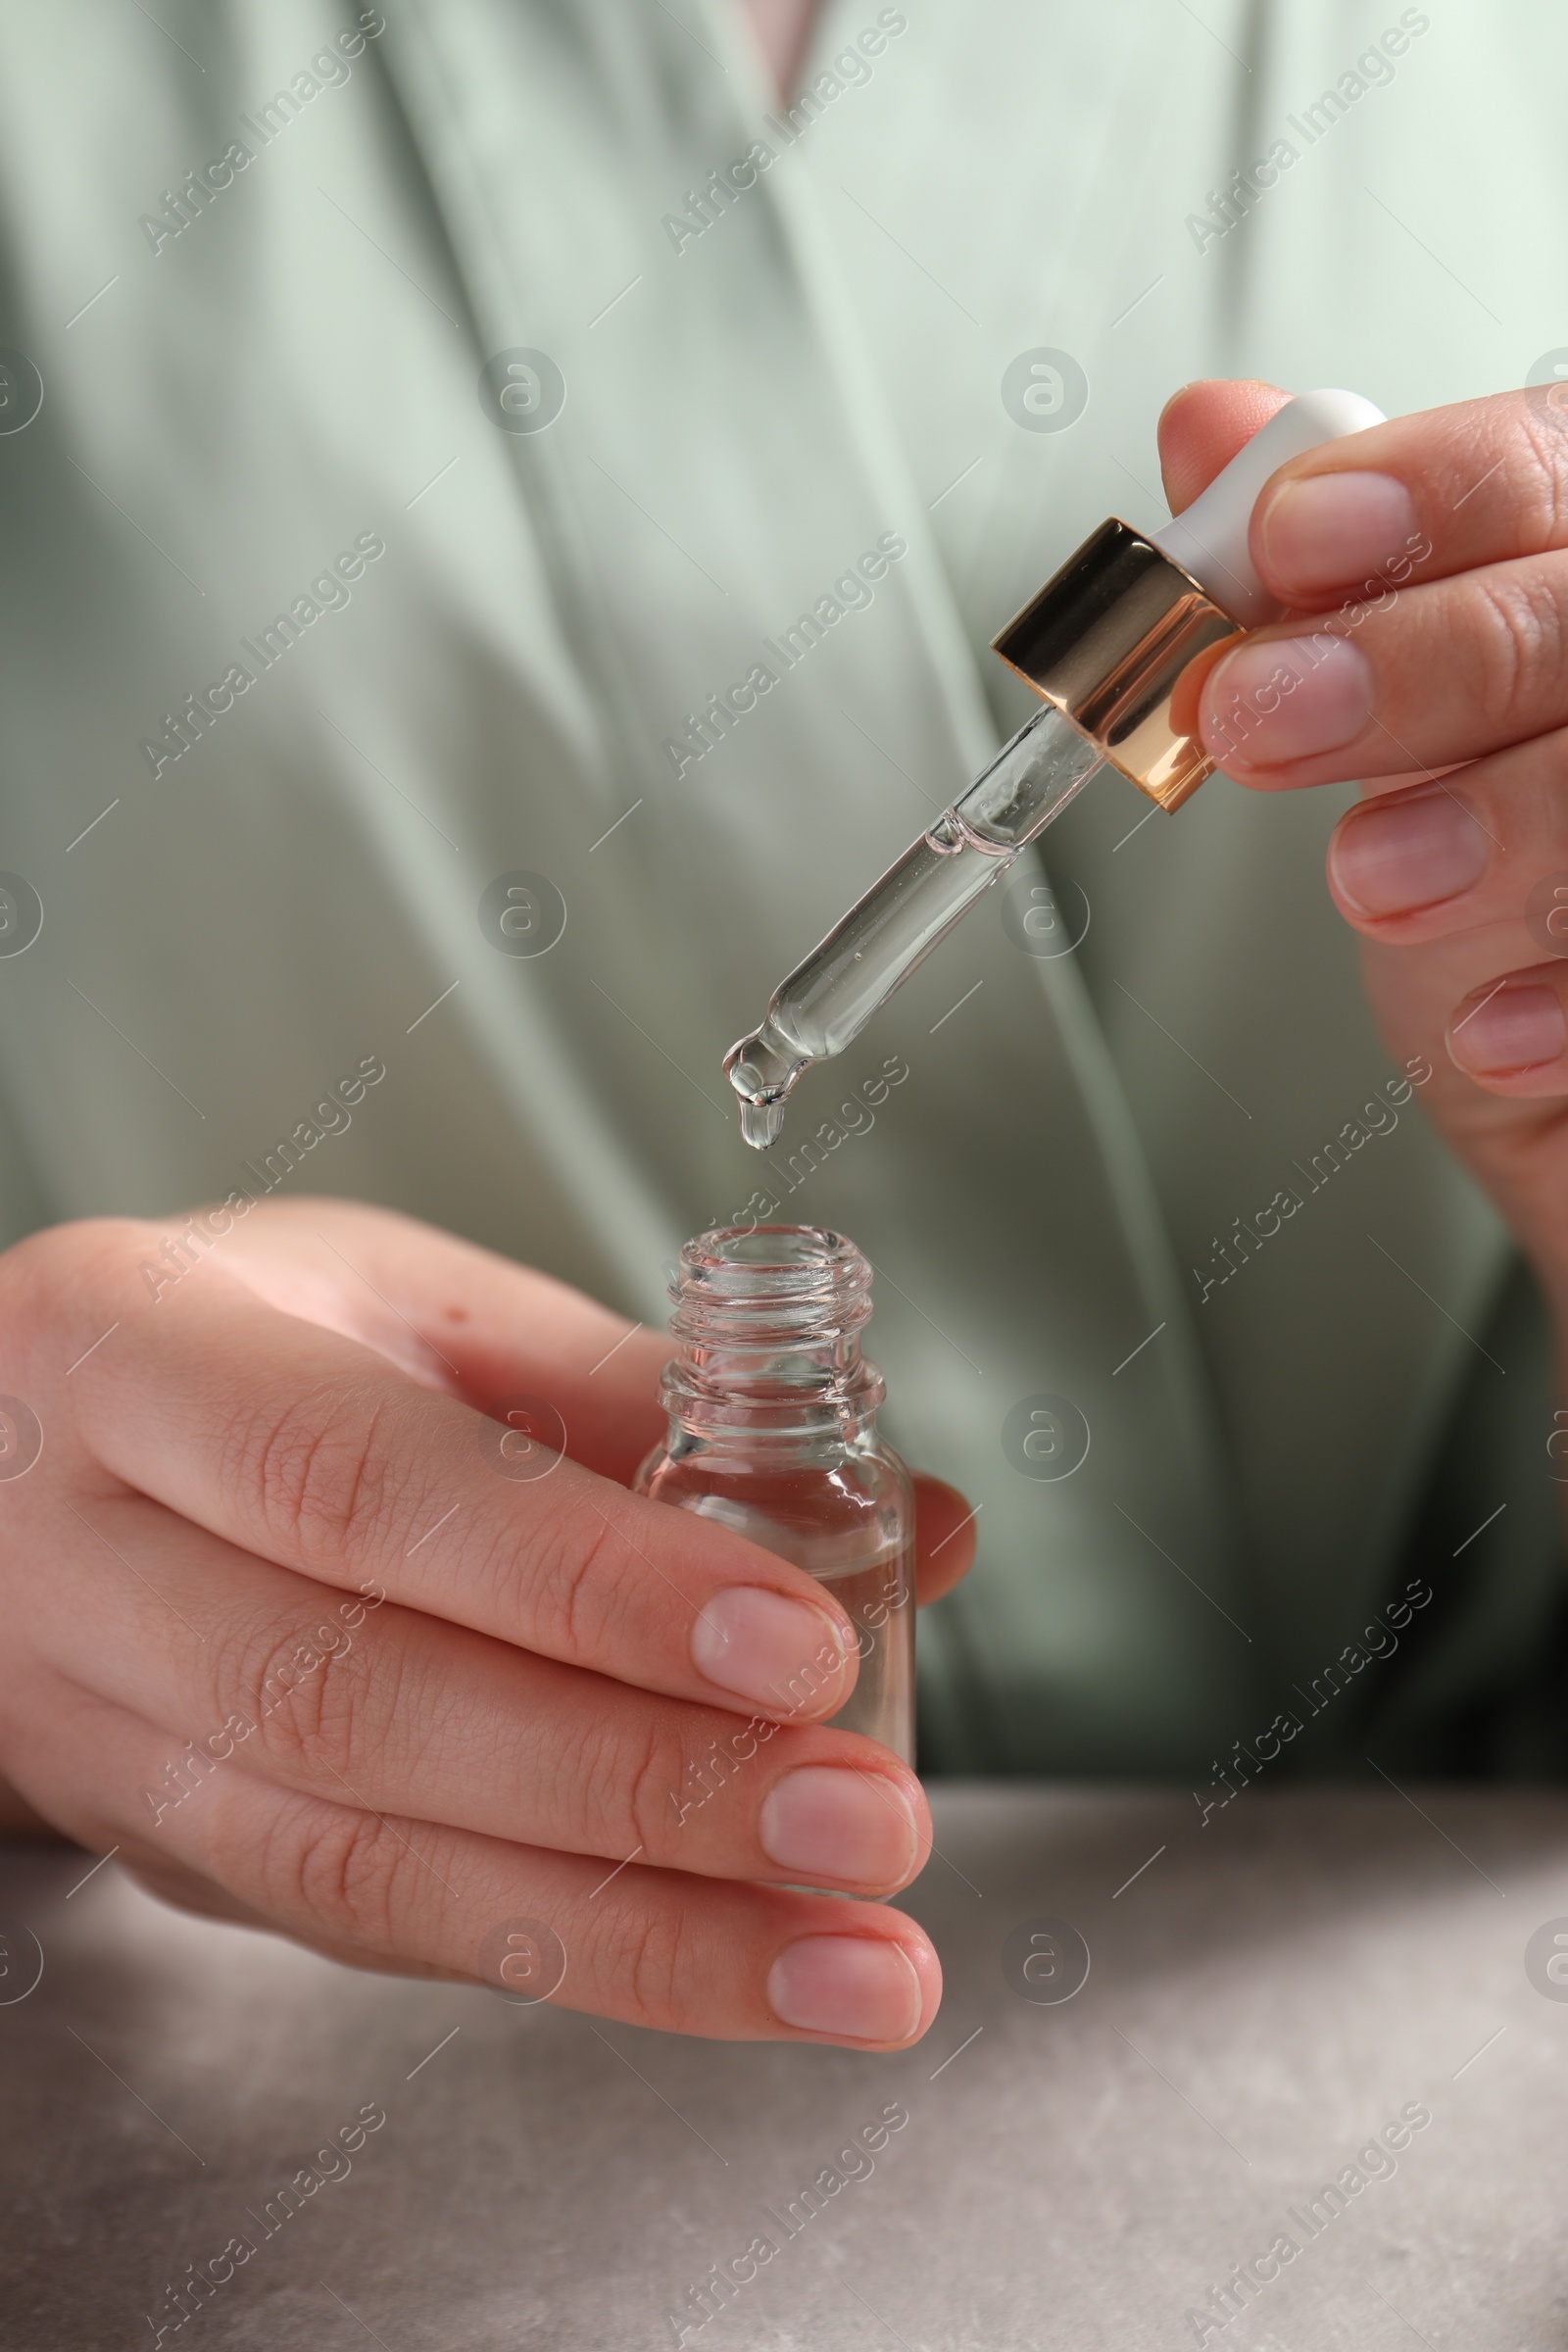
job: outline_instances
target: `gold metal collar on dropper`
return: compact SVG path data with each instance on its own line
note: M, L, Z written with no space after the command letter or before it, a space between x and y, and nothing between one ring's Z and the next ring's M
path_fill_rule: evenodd
M1174 811L1213 770L1214 763L1198 737L1178 727L1171 713L1177 680L1195 656L1245 632L1191 577L1153 543L1120 520L1109 519L1099 528L993 641L993 649L1042 699L1052 703L1100 753L1160 807Z
M1252 504L1275 468L1311 448L1382 422L1382 412L1356 394L1323 390L1296 397L1275 413L1183 514L1147 535L1114 518L1101 525L993 641L993 649L1042 699L1053 704L1101 755L1164 809L1174 810L1212 773L1215 764L1196 735L1172 716L1176 683L1193 658L1279 615L1251 563L1249 535Z

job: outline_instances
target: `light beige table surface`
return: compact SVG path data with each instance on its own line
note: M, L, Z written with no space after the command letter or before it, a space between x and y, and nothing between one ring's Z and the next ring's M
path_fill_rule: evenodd
M696 2345L703 2351L1125 2352L1202 2341L1231 2351L1559 2352L1568 2339L1568 2002L1526 1945L1568 1909L1568 1796L1250 1790L1202 1827L1188 1795L988 1786L938 1788L939 1857L907 1899L942 1950L948 1996L927 2042L901 2057L674 2040L475 1990L361 1976L272 1940L176 1916L78 1854L0 1848L3 2310L0 2342L29 2352L109 2352L155 2343L333 2352L512 2352ZM1007 1937L1042 1917L1068 1921L1093 1954L1089 1981L1065 2003L1026 1999L1002 1965ZM238 2238L255 2249L182 2326L167 2291ZM318 2153L366 2111L386 2117L349 2156ZM1233 2320L1208 2298L1242 2265L1257 2266ZM688 2298L716 2265L746 2279L709 2307ZM291 2211L279 2192L306 2167L321 2182ZM887 2109L908 2120L865 2153Z

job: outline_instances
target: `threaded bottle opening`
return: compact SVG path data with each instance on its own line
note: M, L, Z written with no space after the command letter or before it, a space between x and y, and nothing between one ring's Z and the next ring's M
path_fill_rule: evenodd
M871 1269L858 1249L844 1236L825 1228L781 1226L712 1228L683 1246L678 1276L669 1289L676 1310L671 1327L676 1337L787 1338L812 1333L822 1338L850 1335L869 1320Z
M879 1374L859 1356L859 1333L871 1315L871 1268L857 1246L826 1227L761 1226L714 1228L686 1243L670 1292L675 1310L669 1327L680 1350L664 1375L665 1401L682 1417L706 1419L738 1402L755 1409L772 1402L780 1409L779 1427L791 1424L794 1407L859 1415L872 1409L884 1392Z

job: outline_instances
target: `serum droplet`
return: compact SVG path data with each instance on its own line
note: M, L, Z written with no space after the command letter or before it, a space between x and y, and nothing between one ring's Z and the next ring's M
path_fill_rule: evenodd
M784 1123L784 1103L780 1101L749 1102L742 1099L739 1105L741 1129L745 1144L756 1150L770 1149L780 1138Z

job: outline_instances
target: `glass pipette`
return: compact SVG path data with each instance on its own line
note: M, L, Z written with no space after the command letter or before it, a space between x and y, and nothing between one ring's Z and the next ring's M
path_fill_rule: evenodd
M1277 467L1313 447L1383 421L1382 413L1355 394L1328 391L1299 396L1276 413L1184 514L1147 537L1114 519L1102 526L995 640L995 650L1042 698L1043 705L963 794L897 861L776 990L760 1028L732 1047L724 1061L747 1144L762 1150L779 1140L789 1095L807 1069L843 1052L892 994L1104 764L1112 764L1169 812L1212 771L1212 760L1173 708L1177 680L1194 657L1278 615L1250 562L1247 535L1256 496Z
M724 1067L738 1096L743 1137L756 1148L770 1146L782 1133L787 1096L807 1067L841 1053L891 995L1103 762L1096 750L1057 710L1046 705L1016 733L973 786L917 840L786 980L773 998L760 1030L731 1051Z

